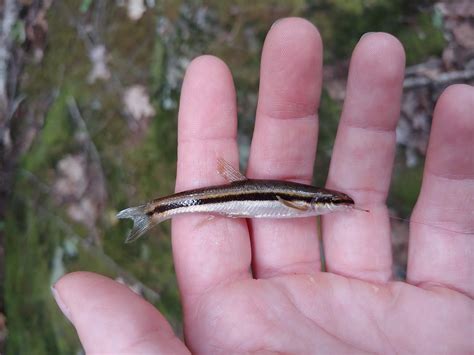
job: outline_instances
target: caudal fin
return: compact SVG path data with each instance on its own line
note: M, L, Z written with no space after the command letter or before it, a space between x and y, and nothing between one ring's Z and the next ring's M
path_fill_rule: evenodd
M125 209L121 211L117 214L117 218L122 219L126 219L128 218L133 220L133 227L130 233L126 239L124 243L131 243L137 239L161 221L157 220L153 220L152 215L148 215L146 211L146 205L140 205L142 206L133 207Z

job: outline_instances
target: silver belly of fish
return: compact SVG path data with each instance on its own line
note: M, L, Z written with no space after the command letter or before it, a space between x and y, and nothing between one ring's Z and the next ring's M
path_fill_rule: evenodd
M307 217L320 215L331 211L330 207L322 207L315 209L300 210L288 207L281 203L280 201L275 200L273 201L237 201L214 203L213 204L197 205L177 208L170 213L170 215L174 215L190 213L206 213L223 215L228 217L241 218L284 218Z

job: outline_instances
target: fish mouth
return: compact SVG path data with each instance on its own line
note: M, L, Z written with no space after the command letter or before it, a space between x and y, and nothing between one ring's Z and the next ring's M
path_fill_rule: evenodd
M353 199L349 196L346 194L342 193L338 193L332 198L332 202L336 205L339 205L352 206L355 204Z
M354 209L360 211L366 212L370 212L370 210L357 206L356 206L354 201L351 197L346 194L342 193L338 193L333 199L333 204L340 207L350 209Z

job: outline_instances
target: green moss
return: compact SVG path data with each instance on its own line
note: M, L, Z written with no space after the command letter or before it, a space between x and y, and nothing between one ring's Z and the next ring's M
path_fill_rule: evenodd
M32 206L16 201L17 212L21 208L24 213L7 216L6 233L8 237L6 245L7 252L6 257L7 271L6 276L5 299L7 311L9 334L7 345L7 353L18 354L32 354L73 353L80 349L75 333L57 307L50 292L50 280L52 252L59 239L58 229L49 221L41 216Z
M400 167L396 168L392 181L388 203L389 206L394 206L403 216L408 216L415 204L419 194L421 186L423 174L423 165L412 168Z
M176 112L170 113L162 113L152 120L151 124L142 143L126 152L126 164L134 167L130 171L130 181L138 190L134 197L138 200L148 199L152 196L165 193L168 194L172 192L174 188L174 184L176 153Z
M57 5L53 5L53 8L48 13L47 20L49 29L59 29L52 31L48 31L48 45L45 49L44 56L40 64L31 63L27 66L25 71L27 74L22 77L22 92L26 94L28 98L33 98L45 93L46 90L57 90L66 79L72 83L81 83L88 73L90 65L85 48L85 43L78 35L78 31L69 21L70 17L69 10L74 9L77 1L70 0L66 0Z
M127 181L140 189L142 199L148 199L156 193L172 191L175 165L176 112L159 116L150 127L145 140L130 150L117 148L129 139L130 132L121 112L120 91L110 83L97 82L93 85L88 84L85 79L91 68L84 41L78 37L77 29L70 24L71 12L77 8L77 1L54 3L48 18L50 29L49 43L42 64L29 64L22 82L22 89L31 107L43 102L50 92L57 94L45 117L45 122L28 154L23 157L12 200L10 204L12 213L7 218L5 226L7 235L16 237L8 240L6 299L9 334L7 342L9 353L27 354L76 353L80 347L75 331L59 311L50 293L50 278L58 273L53 268L57 251L69 237L58 221L60 218L77 236L86 236L87 232L83 227L70 222L61 207L51 200L49 194L42 192L35 179L39 179L45 190L53 184L54 170L59 159L70 153L84 151L84 147L75 141L77 127L69 113L68 100L73 97L81 113L91 139L98 150L107 184L109 199L99 226L103 238L104 250L122 268L136 277L149 287L160 292L161 298L156 304L179 331L180 325L180 308L172 261L168 225L162 230L163 238L150 238L147 242L149 252L147 258L139 252L144 245L137 243L129 247L123 243L128 227L125 223L115 224L104 215L115 212L115 206L124 206L130 203L125 185ZM123 84L148 83L146 68L150 68L152 85L158 90L162 82L163 48L154 35L155 16L151 12L141 20L138 26L124 17L123 9L113 10L118 17L107 32L106 45L111 51L111 68ZM67 272L78 270L93 271L115 278L118 272L105 261L100 250L84 248L79 241L76 256L64 256L58 260ZM156 41L155 51L149 51L150 45ZM33 180L28 178L30 172L36 176Z
M121 85L127 86L138 84L147 84L149 71L147 70L152 66L153 50L156 40L156 18L153 11L147 11L138 23L130 20L127 15L124 9L116 6L109 6L108 19L113 21L109 23L105 38L105 45L108 51L110 71L119 77Z
M420 14L416 22L416 25L403 28L398 35L405 48L407 65L412 65L420 62L433 55L440 55L445 45L445 41L441 30L434 25L430 14Z
M159 38L156 38L153 49L152 57L150 65L150 86L152 94L158 93L163 83L164 79L164 72L163 70L165 58L165 50L164 46L162 42Z
M326 91L323 90L319 112L319 132L317 152L317 156L315 164L313 181L316 186L323 186L325 185L330 162L330 158L332 154L332 149L336 135L341 112L341 108L340 104L333 100Z
M318 27L322 35L325 46L325 60L329 61L349 57L360 38L365 32L388 32L400 38L405 47L408 64L424 60L429 56L439 54L444 43L441 30L432 23L431 18L436 15L433 11L423 13L418 9L429 1L389 0L357 1L327 0L311 5L307 15Z
M46 116L45 123L40 135L35 142L29 154L24 156L22 165L27 171L35 172L43 170L48 167L54 167L57 160L73 147L71 138L73 130L66 105L66 97L64 94L57 98L55 102Z

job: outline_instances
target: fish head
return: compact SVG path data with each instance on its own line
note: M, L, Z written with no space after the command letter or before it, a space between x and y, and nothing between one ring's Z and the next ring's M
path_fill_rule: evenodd
M351 197L344 193L338 191L326 189L321 189L313 198L311 202L312 208L322 213L330 212L338 210L352 209L354 206L354 201Z
M343 207L353 207L354 205L354 200L348 195L344 193L336 191L332 191L332 197L331 201L333 205Z

